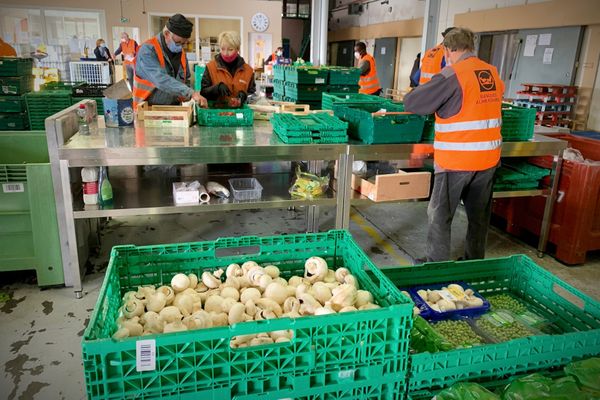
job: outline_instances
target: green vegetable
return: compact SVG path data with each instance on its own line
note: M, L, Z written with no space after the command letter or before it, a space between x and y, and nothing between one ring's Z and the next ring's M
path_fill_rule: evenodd
M451 343L457 347L470 347L483 344L484 342L483 338L474 332L470 325L465 321L446 320L434 324L433 328Z
M435 353L442 351L446 351L454 349L456 346L451 343L443 336L434 330L430 324L420 316L416 316L414 320L413 327L411 331L411 340L410 344L411 350L418 353L425 352Z
M516 314L520 314L525 313L528 309L522 302L507 294L503 293L501 294L493 295L486 297L489 302L493 308L498 309L503 309L508 310Z
M517 320L509 312L503 311L498 311L494 312L491 312L483 316L476 321L476 326L483 331L483 333L488 335L498 342L502 342L512 340L518 338L530 336L534 334L528 327Z
M459 382L442 391L435 396L435 400L499 400L500 397L481 386L475 383L465 382Z

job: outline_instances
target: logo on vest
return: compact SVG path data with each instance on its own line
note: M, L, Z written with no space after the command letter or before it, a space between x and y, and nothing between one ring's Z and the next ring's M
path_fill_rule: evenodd
M490 70L475 70L475 72L479 85L481 92L496 91L496 84L493 76Z

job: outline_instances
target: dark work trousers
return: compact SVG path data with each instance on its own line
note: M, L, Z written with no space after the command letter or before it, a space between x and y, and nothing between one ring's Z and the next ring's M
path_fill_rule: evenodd
M462 199L468 219L468 228L466 238L464 259L484 259L489 224L490 220L494 175L496 167L486 170L474 172L441 172L435 174L434 185L428 208L428 231L426 251L427 261L446 261L450 259L451 237L451 225L457 207Z

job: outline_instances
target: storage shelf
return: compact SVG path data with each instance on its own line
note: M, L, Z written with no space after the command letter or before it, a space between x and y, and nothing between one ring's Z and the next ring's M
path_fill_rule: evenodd
M108 209L99 209L95 206L84 206L80 189L73 194L74 199L73 214L75 219L144 215L168 214L251 209L286 208L290 206L327 205L335 206L336 202L334 192L330 189L324 197L312 200L292 199L288 191L293 178L288 174L270 174L268 175L254 175L259 181L263 187L263 195L259 201L251 202L238 202L232 198L222 199L211 197L210 203L189 205L175 205L172 196L172 182L193 181L194 178L177 178L155 177L131 178L110 178L113 189L114 205ZM222 184L229 189L226 176L208 178Z

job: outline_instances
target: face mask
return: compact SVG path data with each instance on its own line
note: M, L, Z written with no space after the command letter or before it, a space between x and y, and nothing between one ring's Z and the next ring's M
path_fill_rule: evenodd
M168 40L167 43L168 49L173 53L178 53L182 52L182 45L180 44L178 44L171 40Z
M229 63L235 60L238 55L238 52L236 51L234 51L231 55L227 56L226 55L222 53L221 56L224 61L228 63Z
M357 60L359 60L361 57L360 53L358 52L354 52L354 55Z
M99 45L101 46L99 47L106 48L106 44L104 43L103 43Z
M278 57L282 56L282 52L281 51L277 51L276 54Z

